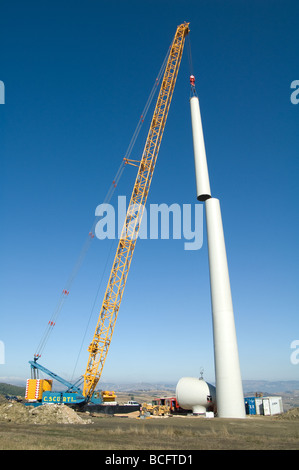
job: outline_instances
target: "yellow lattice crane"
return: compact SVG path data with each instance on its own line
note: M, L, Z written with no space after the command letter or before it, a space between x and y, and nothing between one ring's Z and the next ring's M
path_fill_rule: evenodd
M185 23L178 26L170 49L165 71L156 104L147 138L126 216L113 264L93 339L88 349L89 357L84 378L83 394L87 399L92 395L101 376L111 341L124 290L130 266L132 259L140 225L150 186L166 122L184 47L185 38L189 31L189 23Z

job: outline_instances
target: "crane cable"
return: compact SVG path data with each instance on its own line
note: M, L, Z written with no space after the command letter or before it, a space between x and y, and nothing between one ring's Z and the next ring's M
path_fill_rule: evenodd
M94 237L95 227L98 221L96 216L93 224L83 245L82 249L65 286L60 295L58 302L50 319L34 355L34 361L38 360L41 356L63 306L69 294L71 286L82 264ZM104 204L109 204L126 166L129 161L131 154L138 136L151 104L165 69L170 49L169 47L166 55L151 91L138 122L124 157L110 186L104 200ZM90 315L90 319L95 305L95 301ZM101 280L96 297L97 298L102 279Z
M187 51L188 55L189 69L190 75L194 75L193 66L192 52L191 47L191 43L190 34L189 34L186 41L187 43Z

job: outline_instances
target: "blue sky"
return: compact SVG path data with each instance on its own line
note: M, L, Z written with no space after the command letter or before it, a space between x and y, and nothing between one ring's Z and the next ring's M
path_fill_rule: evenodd
M0 365L0 380L12 382L29 376L29 362L32 358L93 222L96 207L103 201L124 155L178 24L189 21L193 71L201 107L212 195L220 199L230 274L242 374L243 379L294 380L299 379L299 366L291 363L291 342L299 339L298 303L298 190L299 106L291 103L291 82L298 79L299 7L296 1L146 0L142 1L18 1L1 2L0 37L1 44L0 79L5 83L5 105L0 105L1 171L0 201L1 215L1 258L0 339L5 347L5 363ZM215 381L207 245L204 221L203 247L197 251L185 251L182 240L138 240L111 346L102 376L103 382L161 381L176 382L183 376L198 376L202 367L206 380ZM46 347L41 363L66 379L85 372L88 345L92 338L112 261L111 255L105 272L108 252L116 249L115 241L94 239ZM190 69L186 46L147 203L196 204L195 184L189 100L190 92L189 81ZM116 204L118 195L130 196L137 168L127 167L112 201ZM139 160L149 123L150 113L131 157ZM94 311L93 306L102 276L103 280Z

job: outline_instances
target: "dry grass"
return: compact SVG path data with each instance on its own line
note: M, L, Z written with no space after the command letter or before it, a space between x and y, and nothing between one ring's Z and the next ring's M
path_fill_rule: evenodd
M137 420L115 417L103 416L93 418L93 424L85 425L72 425L58 424L44 425L5 423L0 423L0 449L14 450L18 449L47 450L142 450L193 450L200 449L211 450L246 449L269 450L280 449L299 450L299 435L298 420L290 421L279 420L272 417L250 418L243 420L232 420L195 418L177 418Z

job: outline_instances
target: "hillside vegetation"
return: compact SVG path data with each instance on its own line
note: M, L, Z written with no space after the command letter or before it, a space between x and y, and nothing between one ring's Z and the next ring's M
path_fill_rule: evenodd
M24 397L25 395L25 387L22 387L8 384L4 383L0 383L0 395L11 395Z

